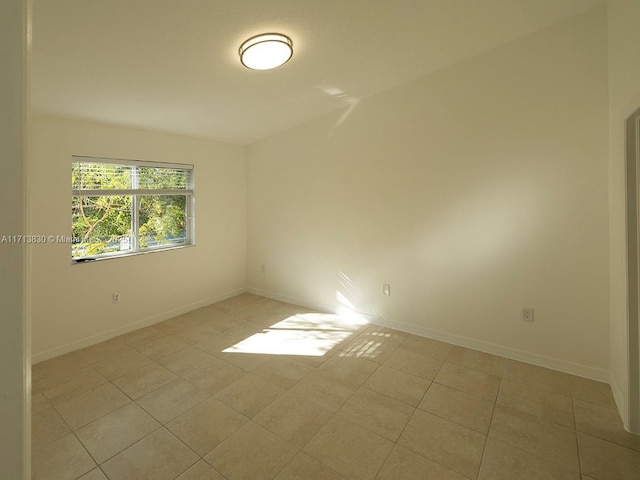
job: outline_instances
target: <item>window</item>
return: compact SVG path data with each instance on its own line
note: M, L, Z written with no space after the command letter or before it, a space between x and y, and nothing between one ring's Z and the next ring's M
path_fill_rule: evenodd
M193 166L189 165L73 156L72 168L72 258L74 262L79 262L160 250L193 244Z

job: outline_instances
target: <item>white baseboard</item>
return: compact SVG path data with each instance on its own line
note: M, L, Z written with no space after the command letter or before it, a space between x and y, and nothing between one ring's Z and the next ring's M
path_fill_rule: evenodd
M224 300L241 294L247 291L245 288L241 288L214 296L191 304L176 308L158 315L152 316L136 322L73 342L58 347L31 355L31 361L32 365L58 356L91 346L129 332L152 325L189 312Z
M246 291L248 293L264 297L283 302L314 309L324 312L328 312L335 313L336 309L337 309L335 305L323 304L281 294L252 287L248 287Z
M624 429L630 432L629 417L630 419L629 410L629 406L626 398L616 381L612 374L609 382L611 386L614 399L622 418Z
M388 321L381 321L380 324L391 328L457 345L519 361L603 382L609 383L609 371L593 367L517 349L472 338L440 331L404 322Z
M593 367L525 351L472 338L444 332L426 327L405 322L384 319L359 312L355 312L366 318L368 322L413 334L446 342L452 344L477 350L511 359L520 361L587 378L602 382L609 383L611 379L608 370ZM247 292L285 302L329 312L337 312L337 305L321 304L305 299L293 297L270 291L249 287Z
M375 324L469 348L505 357L604 382L611 383L615 400L621 412L625 412L624 418L629 418L625 410L627 406L619 389L607 370L597 368L516 349L509 347L432 329L426 327L405 322L384 319L360 312L356 312L364 317L368 321ZM272 299L332 313L338 312L338 306L334 304L323 304L309 300L251 287L226 292L204 300L187 305L114 329L41 352L32 355L32 365L60 355L93 345L132 331L149 326L174 317L246 292Z

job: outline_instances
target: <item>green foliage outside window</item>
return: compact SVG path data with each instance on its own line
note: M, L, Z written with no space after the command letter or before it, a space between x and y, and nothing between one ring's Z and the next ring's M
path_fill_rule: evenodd
M72 247L72 257L77 258L131 251L136 244L139 249L185 244L187 240L188 204L191 199L190 195L181 195L181 191L190 188L188 174L179 169L97 163L74 162L72 169L72 187L74 191L83 193L72 196L72 228L74 240ZM154 190L170 191L174 194L154 194ZM124 195L116 191L128 191ZM101 195L92 195L94 190ZM107 191L114 191L113 196Z

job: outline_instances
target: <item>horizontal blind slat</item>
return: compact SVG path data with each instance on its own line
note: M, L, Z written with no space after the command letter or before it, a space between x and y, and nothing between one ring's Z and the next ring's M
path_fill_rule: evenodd
M178 191L192 192L193 178L191 165L179 166L175 164L166 164L162 166L149 162L140 162L140 164L124 163L117 163L113 160L97 162L92 158L90 162L74 162L72 166L72 190L79 192L94 191L125 192L134 191L142 193L147 190L157 192L166 191L170 194L178 194L170 192Z
M178 195L189 196L193 195L193 190L189 189L174 189L170 190L164 189L116 189L112 190L104 189L81 189L83 190L73 189L71 194L74 196L87 196L91 197L100 196L120 196L137 195L146 196L173 195Z
M96 157L80 155L73 155L74 162L82 163L105 164L109 164L126 165L157 168L172 168L184 170L193 170L194 166L191 164L187 164L164 162L141 160L119 159L104 157Z

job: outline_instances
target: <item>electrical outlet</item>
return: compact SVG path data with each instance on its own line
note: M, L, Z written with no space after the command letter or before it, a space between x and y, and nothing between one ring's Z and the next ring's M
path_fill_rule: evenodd
M116 292L115 291L112 295L112 300L114 304L116 304L120 302L120 294Z
M522 309L522 320L526 322L534 322L534 310L535 309L526 307Z
M390 296L390 285L388 284L383 284L382 287L382 291L383 295L388 296Z

